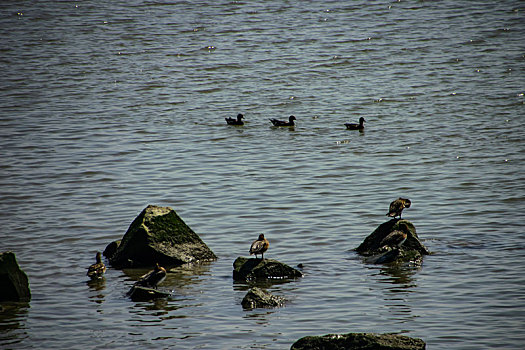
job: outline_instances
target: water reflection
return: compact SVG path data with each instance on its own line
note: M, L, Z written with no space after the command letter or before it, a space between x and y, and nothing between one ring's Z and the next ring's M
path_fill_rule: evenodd
M416 280L413 276L422 268L419 266L410 267L402 266L385 266L387 267L382 267L379 274L386 277L380 282L386 283L390 283L396 285L405 289L412 289L417 287Z
M402 323L419 316L413 314L412 306L407 297L418 287L416 276L417 272L422 268L419 266L408 266L404 265L400 266L391 265L393 266L385 266L381 267L376 277L379 277L379 287L382 287L384 306L392 317Z
M4 302L0 304L0 348L10 348L15 344L22 342L25 339L29 337L25 329L25 321L28 313L29 303L23 302Z
M105 294L101 292L106 289L106 281L105 277L102 277L102 278L94 280L90 280L86 282L86 283L90 290L93 294L90 293L89 298L90 301L95 303L98 304L102 304L105 300Z

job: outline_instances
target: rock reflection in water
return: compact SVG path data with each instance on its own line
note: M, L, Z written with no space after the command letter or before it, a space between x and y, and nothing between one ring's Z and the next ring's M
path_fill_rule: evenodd
M29 308L29 303L23 302L5 302L0 305L0 348L13 348L15 344L22 342L24 339L28 338L28 335L24 328Z

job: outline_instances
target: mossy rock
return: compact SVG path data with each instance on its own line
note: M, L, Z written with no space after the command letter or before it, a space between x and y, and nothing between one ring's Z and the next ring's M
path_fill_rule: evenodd
M148 205L132 223L115 251L109 259L112 266L119 268L126 267L132 267L151 266L158 262L160 265L175 266L190 263L215 260L216 256L193 230L169 207L163 207Z
M243 299L241 303L242 307L247 310L258 308L270 308L282 306L286 300L283 297L275 296L257 287L252 287L247 293Z
M31 297L28 278L24 271L21 270L17 262L15 254L9 251L0 254L0 301L18 301L25 302L30 301Z
M426 348L426 344L422 339L389 333L384 334L366 333L349 333L347 334L329 334L322 336L309 336L301 338L291 346L291 350L314 350L318 349L333 350L422 350Z
M415 226L411 222L407 220L392 219L378 226L355 250L360 254L367 257L365 260L366 262L386 264L387 263L409 263L420 264L424 255L430 254L427 248L422 244L417 235ZM408 227L407 238L401 247L389 250L381 249L381 241L391 232L399 229L399 225L403 223Z
M304 276L300 271L289 266L274 259L265 259L238 257L233 264L234 269L233 272L233 278L236 280L270 279L291 279Z

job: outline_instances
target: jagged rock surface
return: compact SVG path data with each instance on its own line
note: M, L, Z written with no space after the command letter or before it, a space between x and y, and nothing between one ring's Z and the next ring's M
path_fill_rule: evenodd
M118 268L129 267L151 266L158 262L160 265L176 266L188 263L216 260L216 256L193 230L169 207L163 207L148 205L132 223L113 254L109 258L111 265ZM112 250L108 246L109 250L108 255Z
M244 309L250 310L256 308L267 308L278 307L284 305L285 299L281 297L275 296L257 287L253 287L253 288L249 290L243 299L241 303Z
M234 269L233 272L233 278L236 280L269 279L290 279L304 276L300 271L276 260L272 259L263 259L238 257L233 264Z
M313 350L317 349L332 350L409 350L422 350L426 348L425 342L418 338L413 338L406 336L394 334L356 333L349 333L347 334L330 334L322 336L309 336L301 338L291 346L291 350Z
M420 264L424 255L430 254L427 248L423 245L419 239L414 225L408 220L402 220L392 219L378 226L355 250L360 254L367 257L365 261L373 263L413 263ZM409 230L407 234L407 239L399 249L382 250L380 243L387 235L393 231L398 230L401 223L405 223Z

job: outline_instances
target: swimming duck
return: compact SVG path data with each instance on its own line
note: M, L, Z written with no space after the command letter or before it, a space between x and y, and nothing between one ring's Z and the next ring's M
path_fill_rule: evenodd
M241 120L244 118L243 114L238 114L236 119L229 117L225 118L226 121L228 125L244 125L244 122Z
M411 202L409 199L400 197L392 202L391 203L389 207L389 211L386 215L386 216L393 217L399 216L399 219L401 219L401 214L404 208L408 208L411 206Z
M88 278L89 277L93 280L102 278L106 270L106 268L104 264L101 260L101 253L97 251L96 258L96 263L89 266L87 274Z
M348 130L363 130L364 128L364 123L366 120L362 117L360 117L359 122L359 124L353 123L346 123L344 124Z
M294 126L294 120L296 120L296 117L292 115L291 115L288 122L280 120L274 119L270 119L270 120L274 126Z
M386 236L380 243L380 247L383 248L385 247L398 248L406 241L407 237L407 233L409 230L408 226L404 223L400 223L398 229L393 231Z
M257 259L257 254L261 254L262 258L263 261L264 259L264 253L269 247L269 241L265 238L264 234L260 234L257 240L256 240L252 243L249 251L251 256L254 253Z
M134 285L136 286L140 286L157 289L157 285L161 283L166 277L167 272L166 272L165 268L161 267L157 262L155 269L142 276Z

